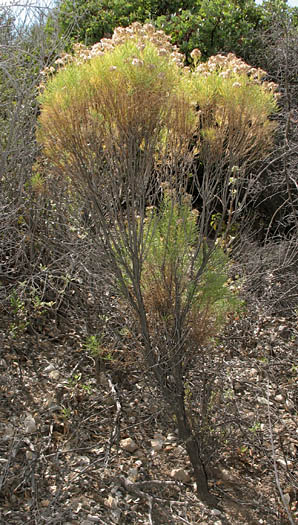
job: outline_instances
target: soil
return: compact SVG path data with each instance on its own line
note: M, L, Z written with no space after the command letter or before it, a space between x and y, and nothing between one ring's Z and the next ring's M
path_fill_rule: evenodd
M252 309L244 318L231 320L224 333L208 347L208 366L214 369L208 431L210 435L204 446L209 456L208 471L211 493L218 498L220 508L209 508L202 503L197 495L190 464L182 444L178 439L173 421L167 416L158 393L136 355L126 359L135 347L121 339L111 353L107 352L101 371L96 371L95 360L85 346L85 338L80 326L59 328L51 321L39 332L23 333L13 337L7 324L1 336L0 374L0 524L59 524L63 525L166 524L224 524L271 525L294 523L298 516L297 496L298 468L296 456L298 443L297 424L297 364L298 330L297 318L279 318ZM191 392L189 406L195 414L201 390L202 371L199 360L190 371L188 388ZM189 474L189 481L184 483L173 478L172 471L180 468ZM136 443L134 452L125 449L123 440L129 437ZM153 438L160 440L160 447L153 447Z

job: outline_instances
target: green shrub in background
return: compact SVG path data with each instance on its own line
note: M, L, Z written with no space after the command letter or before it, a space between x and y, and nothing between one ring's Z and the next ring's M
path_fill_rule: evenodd
M171 36L172 40L188 58L192 49L198 47L201 51L204 59L219 52L230 51L239 54L245 58L254 44L253 32L262 24L262 8L256 5L254 0L241 1L217 0L200 0L193 3L189 9L182 8L172 15L164 14L156 18L156 24L158 28L162 29Z
M62 33L70 34L73 41L80 42L90 46L105 37L110 37L116 28L120 26L126 27L136 21L142 23L155 20L159 15L166 15L170 16L182 9L190 9L194 3L190 0L161 0L134 0L130 2L123 0L74 0L66 0L58 4L57 12L53 15L58 17Z
M262 43L258 37L260 32L265 31L271 26L277 16L284 15L291 18L297 26L297 8L290 8L285 0L269 0L258 6L254 0L184 0L166 1L149 0L145 1L134 0L129 3L123 0L62 0L51 16L58 19L61 33L70 35L72 41L92 45L104 37L110 37L116 27L121 26L126 27L136 21L141 23L150 22L170 36L172 40L186 56L188 60L191 51L196 47L200 49L204 59L220 52L232 52L254 63L254 58L262 48ZM49 32L52 24L50 16L48 23Z

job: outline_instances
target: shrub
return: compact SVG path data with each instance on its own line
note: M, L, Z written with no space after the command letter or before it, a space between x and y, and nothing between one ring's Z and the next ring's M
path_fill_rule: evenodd
M193 467L200 497L209 503L214 504L214 498L209 494L206 473L199 443L200 430L194 430L185 407L185 385L190 361L200 352L207 337L218 330L229 310L235 308L237 303L227 285L228 258L222 249L240 210L244 206L248 188L246 170L258 156L257 143L269 147L273 128L268 121L268 114L275 108L273 86L262 86L260 72L255 76L248 66L231 57L214 59L205 66L197 66L194 71L184 67L182 57L166 36L149 25L134 24L131 28L117 30L112 40L107 39L89 49L78 45L74 54L61 57L61 69L48 80L40 97L41 104L38 137L44 148L51 172L69 180L69 187L83 196L93 218L97 235L92 238L99 252L106 260L121 302L123 297L137 323L136 345L141 340L140 351L158 386L168 411L176 423L180 438L184 442ZM207 235L217 201L229 218L223 229L224 212L216 228L214 241L208 241ZM201 213L194 215L187 189L191 179L202 199ZM201 155L207 165L202 184L193 172L195 154ZM238 105L251 88L254 94L250 99L252 109L247 105L242 119ZM247 132L250 128L263 130L255 136Z
M266 10L261 6L257 6L254 0L238 1L231 2L227 0L167 1L159 2L155 0L147 0L146 2L135 0L129 3L119 0L108 1L84 0L63 0L57 10L57 15L62 33L70 35L72 39L88 45L92 45L104 37L109 37L118 26L126 27L136 21L141 23L154 22L157 28L166 32L183 53L188 57L193 48L199 47L205 58L222 51L232 51L246 57L251 51L255 45L254 30L267 23Z
M128 3L124 0L102 0L100 3L96 0L68 0L64 0L59 5L57 14L62 32L69 34L74 41L78 41L88 45L92 45L104 37L111 36L116 27L121 26L126 27L134 22L138 22L142 23L154 20L161 15L170 15L176 12L180 9L187 9L194 3L189 0L175 0L170 2L166 0L162 1L156 0L134 0Z

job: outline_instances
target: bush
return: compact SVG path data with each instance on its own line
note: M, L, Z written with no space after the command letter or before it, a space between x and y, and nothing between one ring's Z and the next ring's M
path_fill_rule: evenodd
M261 155L257 147L269 148L273 127L267 117L275 107L273 85L262 84L260 71L255 71L234 57L215 57L206 65L197 65L193 71L183 66L183 58L164 33L154 30L154 26L134 23L132 27L118 29L111 40L106 39L89 49L81 45L76 47L74 55L65 55L57 62L58 71L45 71L50 77L42 88L38 138L42 144L50 172L68 181L70 191L77 192L84 198L93 220L96 233L92 241L114 277L114 287L118 293L120 306L125 302L136 322L136 345L141 340L140 349L146 364L157 384L168 411L176 423L180 438L184 442L193 467L200 497L209 503L214 504L214 498L209 494L204 459L200 453L199 434L194 430L185 406L185 384L190 362L198 352L204 353L202 347L207 337L218 330L229 310L235 308L237 301L227 285L228 259L220 245L226 248L230 230L245 203L250 186L248 167ZM193 214L187 190L191 179L202 199L200 214ZM217 201L222 203L223 213L218 222L213 242L206 239ZM197 154L202 156L206 167L202 184L193 172L194 160ZM242 117L238 108L241 100L245 110ZM196 61L200 55L197 50L193 55ZM224 226L224 215L229 218ZM245 105L245 93L249 102Z
M79 294L74 292L80 270L78 259L82 260L82 253L86 252L83 241L73 232L74 219L69 220L69 208L73 204L71 196L66 193L67 182L51 185L51 177L47 178L44 168L45 163L40 157L40 146L36 140L36 128L39 109L37 101L38 86L41 80L40 72L63 47L63 40L58 42L53 32L51 40L45 32L43 10L39 7L31 6L31 12L34 23L29 26L23 25L10 14L5 7L0 9L0 158L1 171L0 176L1 189L0 212L0 251L1 255L0 276L0 294L1 326L13 335L19 336L28 330L42 331L46 326L55 323L57 311L71 312L70 304L76 301ZM75 245L76 255L72 250Z
M201 51L205 59L216 53L223 52L233 52L245 58L253 48L255 44L254 32L262 23L262 17L263 9L255 4L254 0L233 2L226 0L222 1L214 0L206 0L196 2L190 8L186 9L182 7L179 11L171 15L164 14L156 18L156 26L171 36L172 40L188 58L192 49L198 47Z
M134 22L138 22L142 23L154 20L161 15L170 15L176 12L180 9L186 9L190 8L193 2L186 0L181 1L175 0L170 2L166 0L161 1L155 0L134 0L128 3L124 0L106 0L99 2L96 0L74 0L64 0L60 4L57 10L57 15L60 25L63 34L68 34L74 41L83 43L90 46L103 38L111 36L116 27L121 26L126 27Z

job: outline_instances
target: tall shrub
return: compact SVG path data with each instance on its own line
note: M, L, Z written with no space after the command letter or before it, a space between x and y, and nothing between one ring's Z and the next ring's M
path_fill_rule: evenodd
M250 134L247 139L248 115L241 119L236 109L240 100L228 94L233 82L243 83L248 93L251 83L259 113L253 105L250 116L251 124L263 127L263 134L258 134L259 139L269 144L272 131L267 116L274 106L274 96L267 85L267 90L243 73L235 71L232 80L215 69L193 71L183 66L183 58L165 35L149 25L136 24L126 29L118 28L111 40L106 39L89 49L81 45L76 47L74 55L65 55L57 62L58 71L45 71L50 77L42 88L38 136L52 172L69 181L69 191L77 191L84 197L93 217L97 236L94 241L107 259L119 296L119 302L124 301L137 321L142 355L161 392L166 407L176 424L180 438L184 442L193 467L200 497L212 505L216 501L209 493L204 459L200 444L200 422L197 428L185 408L185 383L191 361L211 334L217 332L229 311L235 307L234 297L227 284L228 260L220 245L236 219L249 185L239 165L241 158L246 168L256 155L254 140ZM217 228L213 243L206 238L217 200L229 214L225 228ZM210 157L210 167L203 182L198 181L193 171L194 158L198 152L206 159ZM196 186L203 203L199 214L193 213L187 189L191 179ZM233 146L239 148L238 158L230 157L230 172L223 172L222 155L227 162ZM234 145L232 126L236 127L237 139ZM197 61L198 51L193 54ZM241 205L238 196L241 192Z

